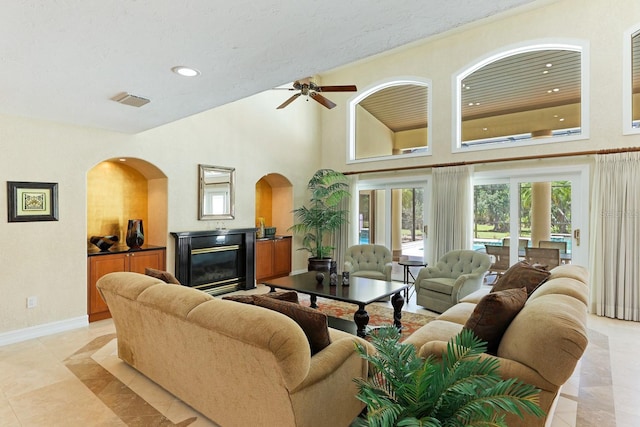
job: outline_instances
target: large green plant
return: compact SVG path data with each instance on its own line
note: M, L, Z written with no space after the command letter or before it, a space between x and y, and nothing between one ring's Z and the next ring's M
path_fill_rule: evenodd
M530 385L522 383L514 379L502 380L498 373L499 361L494 357L478 357L486 351L486 343L481 342L470 330L464 330L450 341L441 360L431 356L425 360L419 357L414 345L399 343L400 334L394 327L385 327L372 334L372 343L378 352L369 356L361 343L357 347L361 356L368 361L373 371L368 380L355 379L359 389L357 397L367 405L367 416L356 421L357 426L383 427L402 426L428 427L445 426L449 427L466 426L506 426L504 419L506 413L513 413L522 417L523 411L540 417L545 414L537 404L539 390Z
M346 221L348 210L340 208L341 201L350 195L348 191L349 186L347 177L339 172L329 169L319 169L312 177L308 183L307 188L310 193L308 205L294 209L295 223L290 229L295 233L303 236L302 246L301 250L306 250L314 257L318 259L329 258L334 248L331 244L331 235Z

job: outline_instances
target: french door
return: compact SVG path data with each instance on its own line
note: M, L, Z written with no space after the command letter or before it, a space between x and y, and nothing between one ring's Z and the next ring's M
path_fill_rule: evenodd
M407 259L421 260L425 258L426 241L425 224L426 226L427 188L426 179L419 182L415 181L405 182L390 182L362 181L357 184L358 200L357 219L352 220L352 224L357 224L357 236L350 236L353 241L362 244L379 244L388 247L392 252L394 260Z
M539 246L540 241L566 242L566 255L562 255L566 261L587 266L588 258L588 167L581 166L573 168L532 170L520 170L515 175L513 171L479 173L474 175L474 248L481 251L486 244L493 245L510 246L510 263L523 258L524 246Z

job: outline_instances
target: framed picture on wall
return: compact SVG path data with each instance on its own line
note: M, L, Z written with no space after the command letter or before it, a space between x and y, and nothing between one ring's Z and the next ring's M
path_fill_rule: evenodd
M13 182L7 181L7 187L8 209L8 222L15 222L44 221L58 221L58 183L22 182Z

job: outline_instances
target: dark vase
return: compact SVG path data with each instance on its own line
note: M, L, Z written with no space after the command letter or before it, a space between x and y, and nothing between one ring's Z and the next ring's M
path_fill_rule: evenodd
M129 248L133 249L137 249L141 247L144 242L144 236L142 219L129 219L128 224L126 238L126 243Z

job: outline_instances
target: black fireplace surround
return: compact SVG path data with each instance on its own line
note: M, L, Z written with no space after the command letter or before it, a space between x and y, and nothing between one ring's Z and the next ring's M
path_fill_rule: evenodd
M256 228L226 229L185 232L170 232L175 240L175 276L183 285L195 288L214 295L240 290L255 288L255 248Z

